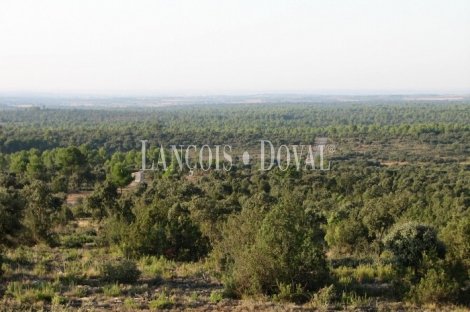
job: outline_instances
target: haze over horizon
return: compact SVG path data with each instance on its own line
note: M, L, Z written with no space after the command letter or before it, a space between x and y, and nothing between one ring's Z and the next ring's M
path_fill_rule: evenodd
M382 2L362 1L241 1L233 2L209 1L138 1L120 0L67 2L55 0L3 2L0 16L0 94L94 94L99 95L224 94L294 93L305 94L357 94L470 93L470 2L462 0L438 1L392 1Z

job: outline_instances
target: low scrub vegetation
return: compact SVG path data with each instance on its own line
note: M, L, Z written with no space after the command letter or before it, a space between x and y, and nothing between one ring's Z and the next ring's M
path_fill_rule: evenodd
M135 112L47 110L11 110L0 114L0 307L0 311L16 310L169 309L250 309L255 310L326 309L410 310L467 308L470 301L470 224L468 215L470 204L470 106L464 101L460 103L435 104L403 103L339 105L333 108L323 105L303 104L217 108L150 110L147 115ZM337 148L324 155L332 170L298 170L285 155L268 170L263 171L259 156L244 163L238 155L259 147L259 141L269 138L275 146L314 145L315 137L325 137ZM196 166L192 172L186 167L178 168L177 159L183 157L164 144L188 145L192 143L218 145L226 142L233 145L231 170L215 170L225 165L202 157L190 159ZM146 171L145 181L129 185L131 172L139 170L142 159L140 139L162 143L147 149L147 163L168 163L169 170ZM307 163L305 157L297 164L304 169ZM321 155L312 155L318 165Z

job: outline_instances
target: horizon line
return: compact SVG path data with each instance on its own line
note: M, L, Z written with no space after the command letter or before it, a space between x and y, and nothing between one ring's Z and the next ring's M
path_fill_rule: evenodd
M336 90L299 91L240 91L223 91L219 92L209 91L171 91L163 92L141 91L89 91L91 92L82 91L0 91L0 97L205 97L228 96L322 96L395 96L399 95L403 96L424 95L457 95L461 96L470 95L470 89L438 90L427 89L421 90L366 90L356 89L352 90L344 89Z

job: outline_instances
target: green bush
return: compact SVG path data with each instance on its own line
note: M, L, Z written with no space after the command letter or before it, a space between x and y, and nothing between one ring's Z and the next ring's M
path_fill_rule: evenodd
M176 263L170 260L168 260L162 256L158 257L154 256L145 256L139 259L139 266L144 276L155 278L161 276L166 277L170 277L173 271L176 267Z
M247 219L241 219L245 213L230 220L225 231L226 244L222 246L227 266L227 275L233 276L233 280L229 279L226 291L239 297L245 294L254 295L258 294L279 295L283 296L283 300L288 297L292 299L302 297L296 293L300 284L303 292L315 291L326 284L329 279L329 272L323 248L320 244L318 228L312 219L302 211L287 203L272 208L258 225L252 221L261 216L255 212L246 214ZM241 228L247 235L244 242L239 240ZM253 241L249 241L248 233L255 236ZM239 243L243 242L244 246Z
M211 291L210 300L212 302L217 303L222 300L223 296L223 294L222 293L217 291L213 291L212 293Z
M466 217L462 218L457 218L448 223L446 227L441 231L440 236L445 244L447 253L446 255L447 259L455 263L461 263L462 268L458 268L458 274L462 280L468 279L469 274L462 274L462 271L466 271L470 273L470 225L470 218Z
M374 269L371 265L359 265L354 271L354 276L358 283L370 283L374 281L375 270Z
M56 296L52 297L52 302L51 300L52 305L63 305L67 304L68 301L66 297L58 295L54 295Z
M103 280L109 282L125 283L130 284L134 283L140 278L141 272L139 271L135 262L130 260L125 260L115 263L106 263L100 267L100 274Z
M358 295L355 291L351 291L349 292L343 291L341 295L341 301L343 305L361 306L365 306L366 305L370 302L370 298L369 298L366 293L364 296Z
M116 297L121 295L121 290L118 284L114 284L110 285L106 285L103 287L103 291L104 295L112 297Z
M327 306L335 301L337 296L335 288L333 284L332 285L325 287L321 288L318 292L315 293L313 299L313 303L319 306Z
M273 297L274 301L283 302L287 302L300 301L298 300L302 298L304 292L301 285L299 284L293 289L291 284L286 284L280 283L278 286L278 292Z
M21 299L23 295L24 285L22 282L16 281L12 281L11 283L10 281L5 292L8 295L18 300L18 301L22 301Z
M239 295L236 288L237 286L235 279L230 275L224 275L222 279L223 281L223 296L227 298L238 299L239 299Z
M361 249L366 249L362 247L367 245L367 229L360 221L346 219L346 220L337 221L332 221L326 228L326 232L325 239L329 246L335 253L342 254L350 254Z
M167 296L165 292L162 292L159 297L153 300L149 303L149 308L152 309L167 309L172 307L174 303L174 300L173 300Z
M74 216L72 212L72 211L67 204L63 204L59 211L56 212L54 216L54 218L56 218L58 222L59 223L65 226L71 221L74 220ZM62 196L66 197L66 193Z
M454 302L457 300L459 292L459 286L457 282L449 277L443 269L439 268L432 268L427 271L425 275L415 287L410 291L412 301L420 303L443 303Z
M10 256L9 257L11 262L23 265L30 265L34 263L34 255L33 251L29 248L23 245L21 245L12 252L10 252Z
M389 282L393 280L396 276L395 272L391 264L387 264L385 265L381 264L377 266L377 280L383 282Z
M23 189L21 193L24 198L28 198L24 218L24 223L31 233L34 242L45 242L52 246L55 245L56 241L52 225L57 224L57 213L61 210L62 204L65 198L62 196L57 196L53 194L49 186L44 181L34 180L31 184Z
M50 302L54 296L55 292L59 290L57 286L53 285L50 283L41 283L34 291L34 295L36 300L41 301L48 301Z
M410 267L414 269L416 275L423 259L423 254L431 252L442 258L445 253L444 245L438 240L436 231L433 227L420 224L413 222L406 222L408 223L399 224L393 228L389 234L384 239L384 246L394 254L395 261L403 268Z

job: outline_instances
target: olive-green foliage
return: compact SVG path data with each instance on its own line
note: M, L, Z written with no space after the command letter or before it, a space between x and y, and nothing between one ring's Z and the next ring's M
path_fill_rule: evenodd
M271 294L280 293L283 286L284 298L287 287L295 293L299 293L299 284L302 291L312 291L322 286L328 281L329 273L323 248L319 239L319 226L313 215L304 212L298 202L294 200L277 204L266 213L247 210L234 219L230 219L224 232L227 241L220 245L220 259L228 263L227 270L232 272L233 279L230 292L235 291L239 296L245 293L254 294L261 292ZM254 237L249 237L251 232ZM242 242L237 240L238 236Z
M438 268L430 268L411 292L411 299L419 303L441 303L456 302L458 297L460 288L457 282L449 276L442 267Z
M101 244L115 244L126 250L126 254L130 256L152 255L159 256L163 255L169 259L180 261L196 261L207 254L210 250L209 239L202 234L199 223L192 216L188 206L194 196L200 195L201 191L191 183L182 181L155 180L153 186L146 189L136 189L134 193L123 194L117 203L117 210L104 221L104 231L101 231L99 239Z
M59 295L54 295L54 296L51 301L52 305L54 306L61 305L65 305L68 301L66 297Z
M216 303L220 302L223 298L223 293L222 293L218 291L213 291L212 293L211 291L210 297L210 301Z
M6 189L0 182L0 246L5 245L10 246L14 245L17 240L17 235L24 229L21 223L23 216L25 205L26 203L19 191L11 187Z
M157 298L151 301L150 300L149 307L151 309L167 309L172 307L174 303L174 299L173 301L165 292L162 292Z
M133 180L131 176L131 170L127 169L123 163L121 162L117 162L112 165L111 170L111 176L109 177L112 182L118 187L122 189L124 187L128 185Z
M86 163L86 157L76 146L70 146L64 149L59 149L56 156L56 162L60 167L62 172L67 175L70 175L78 171L83 168Z
M332 283L330 286L326 286L317 291L314 295L313 300L312 300L315 305L323 306L327 306L332 303L336 300L337 296L336 290L334 285Z
M74 220L74 216L72 211L68 205L67 204L63 204L60 208L61 209L55 212L54 219L60 224L64 226L66 226L70 221ZM64 194L62 194L62 198L64 198L67 196Z
M312 223L308 215L301 213L296 213L282 206L275 206L266 216L258 233L254 246L254 255L252 264L262 290L271 291L276 282L294 285L300 284L304 289L309 291L316 289L321 286L326 282L329 273L327 267L325 255L322 247L317 239L318 224ZM260 266L261 263L272 263L269 267Z
M367 230L364 225L359 221L346 219L344 220L335 220L328 224L326 232L325 239L329 247L339 253L351 253L356 250L359 251L361 247L367 245Z
M92 215L99 223L98 237L85 236L100 245L110 245L127 257L150 255L174 260L195 261L204 257L212 250L218 272L224 278L225 294L236 297L245 294L269 293L281 300L296 300L300 291L305 298L329 279L323 277L323 247L332 258L332 264L339 261L338 257L350 257L338 277L338 293L344 302L362 302L371 289L367 284L381 282L391 286L372 287L401 300L407 297L419 302L434 301L425 294L435 292L436 301L455 301L454 280L468 293L469 251L470 163L470 107L468 99L445 102L405 102L398 100L377 105L368 102L350 104L330 102L326 103L196 106L117 110L9 110L0 112L0 219L0 245L10 246L31 244L43 240L53 240L55 233L61 233L65 245L78 246L84 242L85 235L68 233L72 221L68 209L60 205L56 210L53 198L63 200L62 192L87 189L93 191L84 204L77 204L75 217ZM158 162L162 145L168 165L175 157L167 147L192 144L232 145L233 167L228 171L195 171L195 176L189 177L187 168L150 172L146 176L148 185L143 184L119 194L115 184L104 179L111 177L116 163L127 169L139 167L141 160L141 139L148 139L147 163ZM317 136L328 136L328 143L337 146L336 152L325 155L333 168L329 171L296 171L291 153L291 168L285 171L275 169L262 173L255 155L247 166L237 159L242 150L259 152L260 139L269 139L277 149L282 144L312 144ZM437 266L428 266L422 256L443 256L434 228L447 248L446 261ZM396 229L397 225L412 220L428 226L410 231ZM82 269L68 267L65 273L76 281ZM15 257L8 253L8 262L16 262ZM460 302L469 302L459 291ZM34 179L41 180L44 184L40 188ZM388 264L392 253L396 261ZM39 272L46 266L37 266Z
M445 251L442 243L438 240L436 231L434 228L414 222L406 222L406 223L396 225L384 239L384 246L393 253L398 264L404 267L410 267L414 268L416 272L420 265L423 258L423 253L435 252L442 257Z
M429 140L453 137L455 133L469 130L468 122L469 118L468 99L443 105L442 101L436 102L403 102L399 100L384 105L368 102L350 104L334 102L330 98L330 103L264 104L239 107L222 105L212 106L189 106L155 109L151 110L135 108L126 110L85 110L49 109L40 111L28 110L10 110L2 111L0 121L5 129L4 134L0 139L0 152L7 154L32 148L47 149L68 146L73 142L77 145L86 144L92 149L107 148L103 154L91 153L87 155L93 163L100 163L107 152L136 150L140 145L139 140L144 138L152 142L170 142L175 144L186 141L195 142L213 142L225 137L237 142L253 144L253 140L271 137L287 140L298 140L319 133L326 134L330 137L357 137L359 133L363 137L380 140L393 135ZM458 151L465 147L465 142L457 141L453 148ZM183 124L185 131L180 131Z
M131 260L123 260L115 263L110 262L103 264L100 268L100 272L101 278L105 281L110 282L130 284L134 283L140 278L141 272L139 271L135 262Z
M67 177L63 176L58 176L54 178L53 179L51 183L51 190L55 193L64 192L65 194L68 190L68 184Z
M107 217L103 223L103 228L98 232L98 236L95 242L100 246L105 246L118 245L122 244L122 240L126 233L127 223L119 219L115 216Z
M53 229L52 225L57 221L57 214L61 209L64 198L53 195L48 185L42 181L36 180L22 190L22 195L26 198L28 198L28 202L25 209L25 219L24 221L27 227L31 232L34 241L39 242L44 241L42 242L53 243Z
M116 297L120 295L121 295L121 290L118 284L116 282L115 284L107 285L106 285L103 287L103 291L104 295L112 297Z
M27 152L23 150L24 151L20 151L10 158L10 169L14 172L20 174L20 175L25 172L29 161L28 157Z
M86 198L85 205L88 211L92 214L93 218L100 221L104 218L117 212L117 200L118 194L116 185L109 181L105 181L105 182L96 186L92 194Z
M470 273L470 218L464 217L459 219L450 221L447 225L442 231L440 236L445 244L447 252L447 256L450 261L455 262L459 262L468 273Z
M126 298L123 304L125 308L132 309L141 309L141 305L142 305L140 302L136 301L132 298Z
M208 253L208 242L207 238L203 237L197 225L190 220L188 212L177 204L169 209L167 215L161 215L163 208L161 202L155 202L155 204L149 207L141 206L136 206L134 210L135 216L135 221L127 225L124 225L124 234L122 238L122 243L127 245L132 249L134 254L141 255L164 255L170 259L182 261L195 261Z

